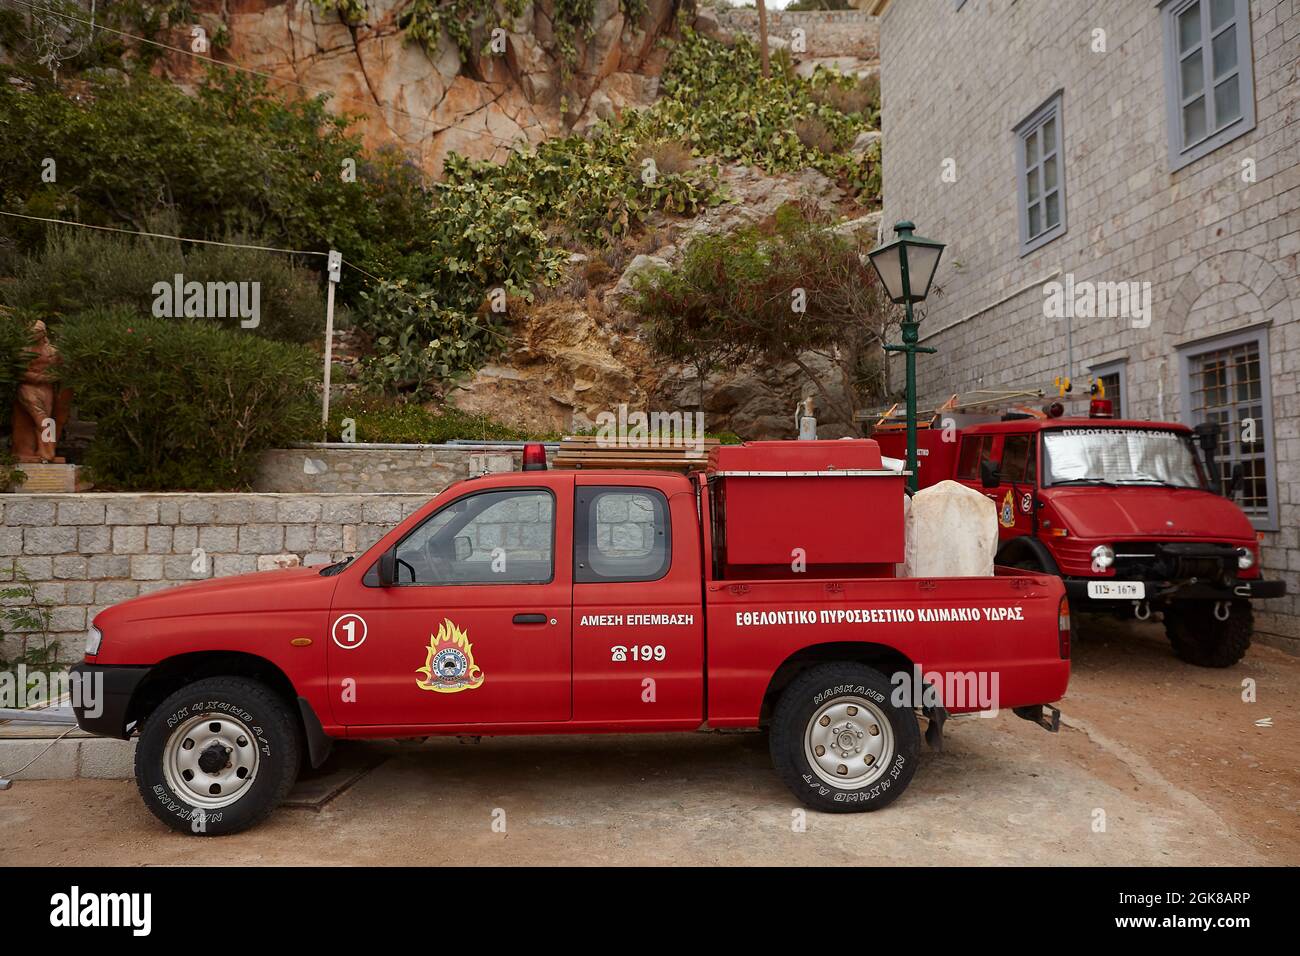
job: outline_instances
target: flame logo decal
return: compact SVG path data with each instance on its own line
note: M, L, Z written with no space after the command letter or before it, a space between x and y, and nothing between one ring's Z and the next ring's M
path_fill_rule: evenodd
M431 635L425 665L415 672L423 677L417 681L417 686L421 689L442 693L452 693L479 688L486 678L474 661L471 644L465 631L447 619L440 625L437 635Z

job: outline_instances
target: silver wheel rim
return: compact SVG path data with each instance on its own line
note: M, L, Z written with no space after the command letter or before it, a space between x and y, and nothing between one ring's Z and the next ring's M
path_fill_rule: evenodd
M812 770L824 782L840 790L858 790L873 783L884 774L894 753L894 737L891 725L882 709L867 699L855 696L837 698L816 710L808 722L805 735L805 756Z
M260 759L256 736L243 722L226 714L203 714L186 720L169 736L164 753L164 775L170 789L188 802L205 809L219 809L233 804L247 792L256 777Z

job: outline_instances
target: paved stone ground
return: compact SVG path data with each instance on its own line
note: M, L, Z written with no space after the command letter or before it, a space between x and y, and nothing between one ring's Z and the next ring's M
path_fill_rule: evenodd
M544 864L978 864L1300 864L1300 734L1300 660L1269 647L1253 648L1245 663L1222 672L1193 668L1172 659L1158 627L1084 623L1092 632L1076 645L1075 675L1063 709L1067 723L1055 737L1009 714L952 721L945 753L927 752L909 791L886 811L861 815L807 815L803 833L793 828L795 803L771 771L763 737L756 735L663 735L647 737L502 738L468 746L453 740L366 744L390 758L318 812L284 807L258 830L201 844L204 862L235 864ZM145 810L131 781L20 781L0 797L0 864L185 864L197 859L195 839L170 833ZM1242 680L1256 681L1258 703L1242 702ZM493 831L494 811L504 812L505 832ZM1101 810L1106 832L1093 831Z

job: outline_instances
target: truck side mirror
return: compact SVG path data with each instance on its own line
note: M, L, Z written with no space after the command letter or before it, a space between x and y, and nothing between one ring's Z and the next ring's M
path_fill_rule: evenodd
M996 488L1001 482L1000 474L998 469L990 459L982 459L980 466L981 483L984 488Z
M469 536L463 535L454 538L454 545L455 557L457 561L466 561L473 553L473 545Z
M396 574L396 563L395 550L391 548L381 554L378 563L378 574L380 587L391 587L395 584Z
M1212 490L1217 493L1221 493L1221 485L1220 474L1216 459L1220 433L1220 425L1216 422L1204 422L1194 426L1194 433L1199 444L1206 469L1208 479Z
M1230 500L1235 498L1244 486L1245 478L1244 467L1242 463L1238 462L1233 466L1228 487L1226 491L1226 495Z

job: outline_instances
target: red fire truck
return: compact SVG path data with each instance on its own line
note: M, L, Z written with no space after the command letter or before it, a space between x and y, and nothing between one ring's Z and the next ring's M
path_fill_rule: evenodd
M1073 608L1145 620L1158 611L1176 657L1202 667L1228 667L1243 658L1254 630L1251 600L1285 595L1285 582L1265 580L1260 570L1257 533L1244 512L1232 499L1244 480L1239 465L1225 483L1214 455L1219 440L1214 428L1193 429L1177 423L1113 419L1110 400L1092 398L1087 417L1067 417L1063 401L992 415L940 409L918 434L918 482L921 488L950 479L984 492L998 507L1000 538L997 564L1062 576ZM888 456L906 456L906 435L896 426L877 427L874 436Z
M457 481L353 561L192 583L124 602L96 615L79 677L86 687L104 686L97 705L75 707L83 729L121 739L137 733L136 774L142 798L157 817L181 831L209 834L236 832L264 818L288 792L303 761L319 766L335 739L466 735L632 733L768 727L775 770L801 801L823 812L875 810L898 798L916 770L922 717L936 746L947 716L1006 709L1055 730L1069 674L1069 617L1063 586L1055 576L1004 569L989 577L902 580L893 570L903 554L902 475L884 466L875 441L757 443L714 450L706 473L547 470L541 445L525 449L525 471Z

